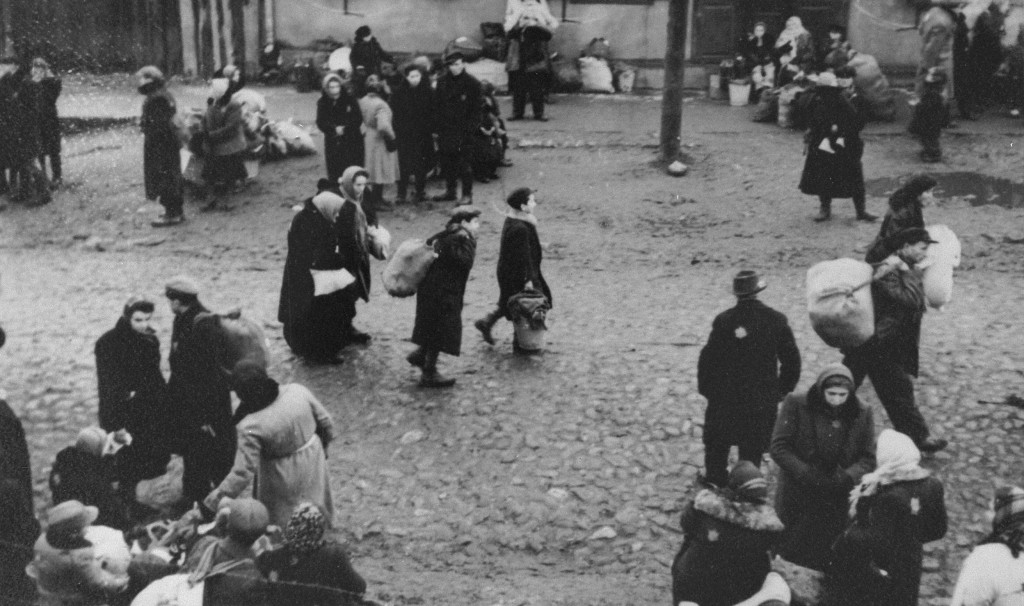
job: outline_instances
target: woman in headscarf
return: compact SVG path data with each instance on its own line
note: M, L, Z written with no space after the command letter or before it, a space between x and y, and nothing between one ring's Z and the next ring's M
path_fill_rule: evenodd
M786 560L815 570L825 570L830 556L830 545L847 525L847 497L851 488L874 467L874 424L871 409L856 398L852 373L844 366L834 363L820 373L814 385L806 393L789 395L780 408L771 442L770 455L780 469L775 508L786 527L778 552Z
M932 190L937 184L936 180L927 174L920 174L913 177L890 196L888 203L888 209L875 240L871 245L866 256L866 262L873 264L879 263L891 254L885 240L903 230L915 227L924 229L923 206L928 202L934 200Z
M155 66L145 66L135 73L138 84L138 91L147 98L143 103L140 124L144 136L143 157L145 195L148 200L159 201L165 212L151 224L155 227L178 225L184 220L183 209L183 183L179 150L181 145L175 125L176 105L174 98L167 89L163 73Z
M672 565L673 605L686 600L704 606L731 606L748 598L758 592L771 570L770 552L784 527L773 509L767 502L767 483L755 463L740 460L732 469L727 488L723 490L703 489L684 508L681 520L684 542Z
M323 78L322 87L323 93L317 103L316 124L324 135L324 153L328 178L333 185L344 172L349 166L364 164L363 136L361 130L362 114L356 99L345 87L341 75L330 73Z
M808 71L814 64L815 60L814 44L810 32L803 27L800 17L792 16L785 22L785 27L776 40L773 55L776 61L776 71L779 87L791 82L799 73Z
M364 199L368 196L373 201L370 206L384 204L384 189L398 180L398 163L396 135L392 125L393 115L389 105L382 97L385 85L374 75L368 79L365 96L359 99L358 103L362 114L364 131L365 167L369 183Z
M981 541L963 563L949 606L1015 606L1021 603L1024 584L1024 496L1024 490L1015 486L1003 486L996 489L989 514L992 519L992 532Z
M285 340L294 353L314 363L341 363L337 356L345 341L342 328L346 315L347 295L340 290L316 296L312 270L335 270L343 268L342 257L339 252L339 233L337 229L337 219L345 200L332 189L331 184L322 179L316 195L306 200L304 206L294 218L288 233L288 249L282 282L278 314L278 319L283 325Z
M117 474L122 492L129 498L134 498L134 487L140 480L164 474L170 451L165 439L169 420L166 404L166 384L160 369L160 344L150 323L155 309L154 302L140 297L131 297L127 302L114 328L102 335L96 342L95 351L99 398L99 425L106 432L125 430L132 436L132 442L117 453Z
M943 538L947 530L947 516L942 483L919 465L921 453L910 437L887 428L878 436L877 469L863 477L859 485L850 492L849 515L854 521L834 545L834 558L826 579L828 604L847 606L917 606L922 570L923 544Z
M228 78L217 78L211 81L211 100L203 121L204 129L209 146L204 165L203 176L214 196L206 208L215 208L220 198L234 185L245 182L247 175L242 156L247 147L244 129L245 125L242 104L233 99L233 95L245 85L240 79Z
M341 329L345 343L364 344L370 341L371 335L355 329L352 323L356 315L356 301L361 298L368 302L371 284L368 230L369 226L378 224L375 209L370 205L364 205L365 193L369 178L367 171L358 165L347 168L339 180L339 192L345 200L337 217L336 225L339 241L339 252L341 256L341 266L355 277L355 283L341 291L345 296Z
M319 400L305 387L294 383L281 386L267 375L264 367L249 361L241 361L232 369L232 384L241 402L233 417L238 437L238 447L233 468L226 478L204 500L205 507L215 512L222 497L238 497L250 484L254 484L254 497L265 505L270 514L270 523L281 526L286 525L296 506L307 500L324 510L329 521L334 515L326 459L326 449L334 436L333 421Z
M305 502L298 505L283 531L284 541L280 547L261 553L257 559L257 565L262 573L271 581L272 605L277 606L312 605L327 606L344 606L362 604L361 599L366 589L366 582L353 568L347 552L342 545L326 536L328 524L321 510L313 503Z

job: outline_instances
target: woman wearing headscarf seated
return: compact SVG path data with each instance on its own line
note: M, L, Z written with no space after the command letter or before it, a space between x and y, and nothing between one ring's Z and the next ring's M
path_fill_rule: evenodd
M704 489L684 508L681 523L684 534L684 542L672 565L673 605L690 600L702 606L732 606L752 596L760 590L771 570L769 552L780 536L783 526L773 508L767 504L767 484L756 465L747 461L739 461L731 471L727 488L721 491Z
M923 544L943 538L947 530L947 516L942 483L919 465L921 453L910 437L887 428L879 435L877 453L878 469L863 477L860 483L850 494L850 516L854 521L835 544L833 562L826 576L827 603L831 606L914 606L918 604L923 558Z
M233 418L238 433L238 447L233 468L221 484L208 495L204 503L209 510L216 511L222 497L235 498L255 480L254 496L268 508L271 523L280 526L286 525L298 503L309 501L324 509L330 521L333 511L326 461L326 447L333 438L333 422L328 412L309 390L298 384L280 385L268 376L264 367L249 361L241 361L232 370L233 387L241 402Z
M271 582L272 602L275 606L317 605L322 606L342 606L360 604L367 584L353 568L347 553L342 545L325 536L328 524L321 510L313 503L305 502L298 505L283 532L285 540L280 547L260 554L256 565Z
M950 606L1013 606L1021 604L1024 599L1024 534L1024 490L1015 486L1004 486L996 489L989 514L992 518L992 532L979 543L963 563Z
M776 62L776 70L778 85L783 86L789 83L798 75L811 69L815 63L815 52L813 40L810 32L803 27L801 18L797 16L791 16L786 22L783 30L778 37L772 54Z
M870 408L860 403L855 394L852 373L844 366L836 364L824 369L813 386L806 393L789 395L781 407L772 436L770 455L781 471L774 504L786 529L778 551L783 558L795 564L821 571L825 570L830 557L830 546L847 525L848 492L874 465L875 442L873 416Z

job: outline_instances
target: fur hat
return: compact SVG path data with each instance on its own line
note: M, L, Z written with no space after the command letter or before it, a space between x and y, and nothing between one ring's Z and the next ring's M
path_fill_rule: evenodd
M734 295L738 297L752 295L762 291L767 287L765 280L756 271L750 270L742 270L734 276L732 290Z
M194 279L184 274L175 276L165 284L165 292L169 298L172 294L198 296L199 292L199 287Z

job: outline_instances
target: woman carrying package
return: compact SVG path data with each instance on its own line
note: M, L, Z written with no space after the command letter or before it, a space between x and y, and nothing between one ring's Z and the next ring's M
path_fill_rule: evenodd
M512 319L508 306L508 300L531 285L546 296L549 308L554 306L551 292L541 272L541 265L543 254L537 230L537 219L532 211L537 205L535 191L524 186L512 192L507 199L508 209L502 232L497 269L497 276L500 292L496 309L474 323L487 343L493 345L492 327L501 318ZM518 344L514 342L514 348L518 352Z

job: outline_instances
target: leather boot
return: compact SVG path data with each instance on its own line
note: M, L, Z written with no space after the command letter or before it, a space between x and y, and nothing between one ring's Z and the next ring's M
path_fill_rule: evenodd
M814 219L815 222L823 222L831 220L831 200L821 200L820 205L819 213Z
M873 222L877 220L877 216L866 211L866 202L864 198L860 197L854 197L853 201L856 213L856 219L860 221Z
M482 337L485 342L490 345L494 345L495 341L491 332L492 328L502 316L501 309L499 308L489 313L482 318L475 321L474 325L481 334Z
M440 388L453 386L456 381L454 378L445 377L438 372L436 366L439 352L435 350L425 351L423 372L418 386L432 388Z

